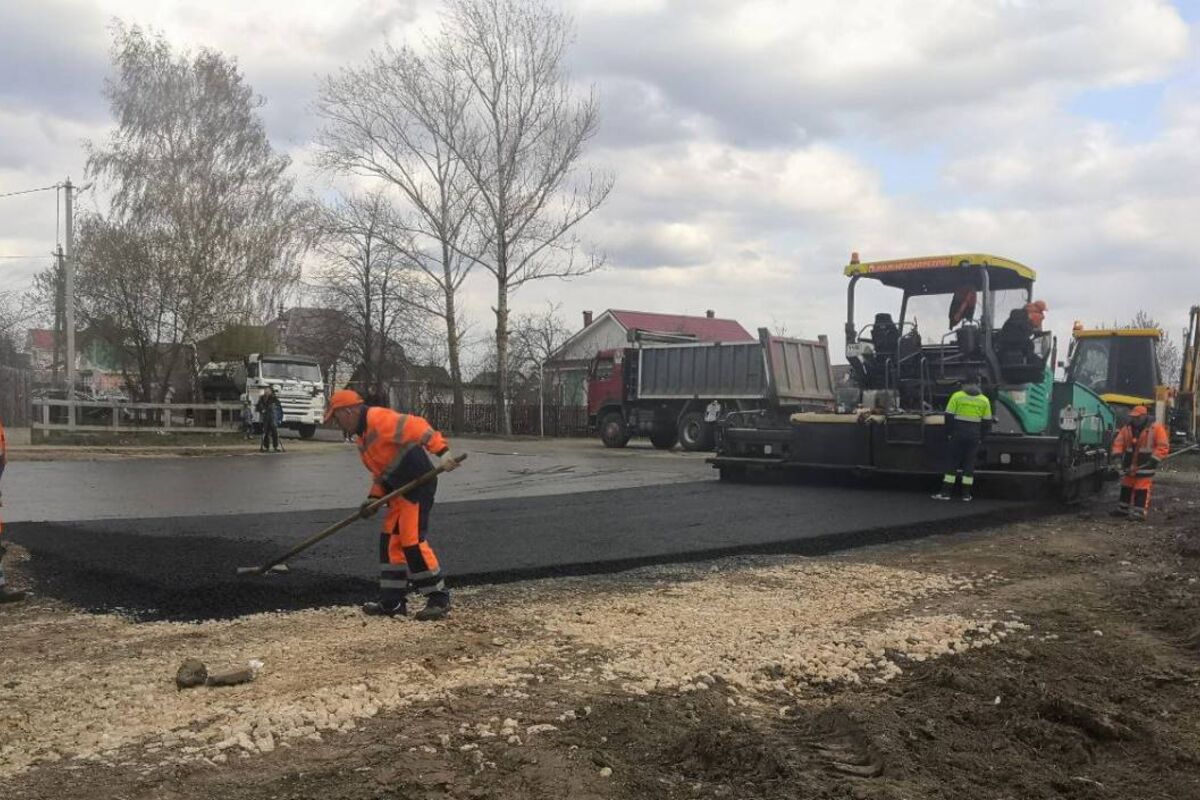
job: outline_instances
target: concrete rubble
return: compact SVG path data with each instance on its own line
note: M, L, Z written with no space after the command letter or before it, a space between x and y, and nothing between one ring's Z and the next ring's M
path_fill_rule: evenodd
M364 620L353 607L258 615L219 622L134 624L118 616L69 613L5 620L6 640L44 642L45 658L36 663L0 656L0 777L16 776L37 764L69 759L110 765L134 761L160 766L254 756L351 730L383 712L446 700L467 687L482 687L518 707L523 688L547 680L604 685L635 695L652 691L703 692L720 685L748 706L769 692L799 692L829 682L884 682L902 673L904 660L920 661L993 644L1025 626L1008 614L926 613L920 605L936 597L965 596L999 576L959 577L827 560L794 560L783 565L699 573L694 579L620 582L551 581L518 587L486 587L460 592L454 626L426 626L410 621ZM551 735L591 710L561 711L543 719L498 718L441 741L435 751L493 740L518 748L530 737ZM200 652L214 664L270 664L253 682L210 691L179 691L173 679L178 664Z

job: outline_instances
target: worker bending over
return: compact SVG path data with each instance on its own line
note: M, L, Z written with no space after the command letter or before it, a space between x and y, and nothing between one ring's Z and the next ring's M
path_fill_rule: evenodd
M963 501L971 501L974 481L974 468L980 444L990 428L992 415L991 403L986 395L982 393L979 377L973 376L965 381L963 387L951 396L946 407L945 422L948 441L948 462L941 490L932 497L938 500L952 500L956 480L961 477Z
M374 477L368 498L362 505L363 519L375 514L367 509L376 500L433 469L428 453L440 456L446 472L457 468L446 439L420 416L396 412L385 407L368 407L357 392L345 389L334 392L324 422L334 420L345 435L356 437L363 464ZM363 612L372 616L398 616L407 614L406 598L410 588L426 597L426 606L414 615L416 619L426 621L443 619L450 611L450 596L445 588L439 562L426 537L437 484L435 479L390 502L380 538L380 601L364 603Z
M1132 410L1126 423L1118 432L1112 445L1112 455L1122 457L1119 504L1113 514L1143 521L1147 519L1155 474L1160 462L1169 452L1169 436L1165 427L1157 421L1151 421L1147 407L1139 405Z

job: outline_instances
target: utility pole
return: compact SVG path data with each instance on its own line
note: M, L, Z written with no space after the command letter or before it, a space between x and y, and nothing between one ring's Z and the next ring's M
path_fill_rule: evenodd
M76 418L74 405L76 380L75 329L74 254L73 229L73 185L68 177L64 185L65 195L65 310L67 341L67 362L66 367L68 384L67 399L73 404L68 407L68 424L73 430Z
M52 365L53 386L57 388L60 377L60 366L63 362L64 340L64 258L62 245L58 244L55 250L55 269L53 282L54 296L54 316Z

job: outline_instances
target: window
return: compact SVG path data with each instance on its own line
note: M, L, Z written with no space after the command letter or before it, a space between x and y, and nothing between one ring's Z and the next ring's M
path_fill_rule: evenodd
M1100 394L1109 393L1108 381L1110 358L1110 341L1101 339L1089 340L1081 340L1071 366L1071 376L1077 382Z
M313 382L321 382L322 378L319 366L311 363L287 361L262 361L262 378L283 380L288 379Z
M598 381L604 381L610 379L613 373L614 363L612 359L600 359L596 362L593 373L592 379Z
M1114 385L1110 390L1117 393L1136 397L1151 398L1155 396L1155 387L1159 383L1155 358L1154 340L1144 337L1122 337L1114 340L1117 346L1115 353Z

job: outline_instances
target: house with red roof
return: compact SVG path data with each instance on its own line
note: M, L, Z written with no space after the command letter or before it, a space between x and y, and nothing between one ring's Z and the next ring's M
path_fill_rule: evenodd
M24 352L28 354L31 368L35 370L52 370L54 365L55 345L55 331L47 329L29 329L27 332Z
M586 405L586 374L593 360L599 352L628 346L635 337L664 341L731 342L757 341L756 337L735 320L717 317L711 310L699 316L608 309L595 318L591 311L583 311L583 327L554 352L544 365L547 382L547 402L559 405Z

